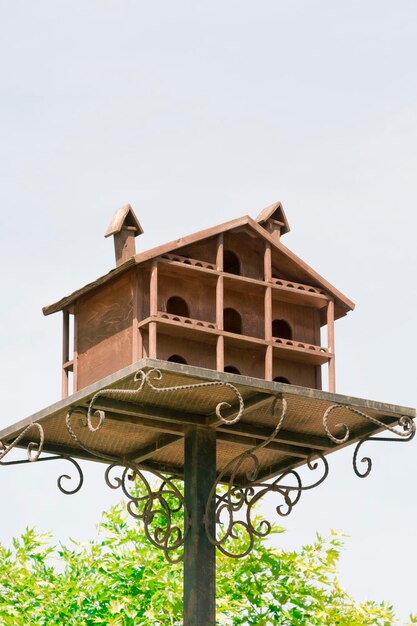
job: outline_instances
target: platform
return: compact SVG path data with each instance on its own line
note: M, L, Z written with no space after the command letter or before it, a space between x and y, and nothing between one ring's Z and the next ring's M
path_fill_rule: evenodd
M143 469L150 469L182 477L184 468L184 436L189 426L201 426L216 430L217 473L226 472L222 480L229 480L227 467L238 456L256 446L259 465L258 480L265 480L306 463L314 454L325 455L384 430L380 424L401 431L400 418L415 419L415 409L285 384L158 360L142 359L132 365L0 431L0 440L6 447L32 423L41 424L44 434L43 452L67 455L75 458L106 462L134 463ZM98 417L93 414L96 409L104 411L102 426L93 432L87 426L87 408L96 395L91 414L92 427L98 426ZM29 443L38 441L39 433L32 427L18 443L18 447L27 447ZM245 463L232 480L240 484L245 482ZM283 401L287 404L281 427L272 440L270 438L283 413ZM146 374L142 389L138 393L139 381L134 377L139 370ZM80 446L67 427L66 418L69 410L71 427L84 448ZM224 402L231 407L218 407L226 423L216 415L216 406ZM244 403L243 412L236 422L239 411L239 393ZM161 371L160 379L150 371L154 369Z

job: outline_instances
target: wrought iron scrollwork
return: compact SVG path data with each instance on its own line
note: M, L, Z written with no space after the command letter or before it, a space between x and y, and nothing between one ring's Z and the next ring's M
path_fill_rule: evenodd
M321 453L313 452L307 460L308 470L315 471L322 465L322 472L319 478L310 484L304 486L300 473L293 469L284 471L271 482L257 481L261 464L256 454L268 445L276 436L281 428L287 412L287 401L281 398L281 413L276 427L268 439L239 455L228 464L220 474L212 488L207 502L205 518L205 528L209 541L226 555L233 558L242 558L252 551L256 538L265 538L273 529L270 520L256 518L256 506L269 493L279 494L282 502L275 509L278 516L284 517L289 515L300 499L302 492L318 487L328 476L328 462ZM214 507L216 527L212 529L210 525L212 507ZM274 414L279 400L274 401ZM226 483L223 493L221 483Z
M35 462L39 463L51 461L60 461L64 460L70 462L76 470L77 474L75 478L66 473L59 476L57 480L57 486L62 493L66 495L72 495L78 492L82 487L84 480L83 472L79 464L71 457L64 455L51 455L36 458L18 459L11 461L0 461L0 466L22 465ZM75 486L68 488L64 486L64 481L75 480Z
M72 421L73 415L80 414L87 418L87 426L90 432L96 432L104 425L104 416L99 418L99 423L97 426L93 426L91 422L91 414L89 414L90 409L87 409L83 407L76 406L69 409L66 415L65 421L68 432L79 447L93 456L110 463L117 463L121 460L118 457L106 454L98 451L86 445L76 433Z
M74 478L67 474L62 474L57 480L57 485L59 489L63 494L68 495L73 495L78 492L81 488L84 482L84 478L82 470L80 465L72 457L64 456L55 456L53 457L48 457L39 460L44 460L61 459L69 461L73 466L76 470L78 475L76 479L75 485L71 488L67 488L63 485L63 481L74 480Z
M371 436L365 438L358 442L355 448L353 456L353 468L356 475L361 478L367 477L370 473L372 469L372 460L368 455L359 460L367 466L362 471L359 469L358 458L359 451L363 444L367 442L379 441L399 443L409 442L415 436L416 428L414 421L404 415L398 422L397 425L403 428L403 433L399 432L395 429L395 434L399 436L400 438ZM391 428L391 432L394 432Z
M154 470L150 473L157 479L157 484L152 484L137 465L131 464L124 466L113 464L106 469L105 476L106 484L113 489L121 488L128 500L127 509L132 517L143 522L145 534L152 545L162 550L167 560L172 563L180 562L183 557L182 550L189 525L189 518L183 494L177 485L174 477L166 476ZM111 471L118 466L122 471L121 476L111 476Z
M236 396L239 407L235 416L231 418L227 418L222 415L222 409L231 408L229 403L224 401L217 403L215 411L216 415L221 422L227 424L234 424L239 420L244 410L244 401L238 389L230 383L219 381L196 383L185 385L161 387L153 383L162 379L162 372L156 368L147 371L139 370L134 376L134 382L139 382L139 386L133 389L121 389L109 388L98 391L92 398L87 408L75 406L69 409L66 416L66 427L73 440L84 450L90 454L110 463L125 465L124 461L117 457L100 452L86 445L76 433L72 423L72 415L79 412L86 417L86 425L91 434L98 431L104 426L106 414L104 410L94 408L98 398L117 399L127 397L131 401L133 396L139 396L145 385L151 388L154 392L163 394L214 387L225 387L231 390ZM93 423L94 418L98 421Z
M76 470L78 475L74 488L66 488L63 483L64 480L74 480L69 474L63 474L57 478L57 485L60 491L68 496L77 493L81 488L84 480L82 471L80 465L72 458L66 455L58 455L40 456L43 450L45 437L42 425L36 422L33 422L23 429L21 433L10 443L5 446L0 440L0 466L20 465L30 463L37 463L60 460L65 460L71 463ZM37 431L39 435L39 441L30 441L26 447L27 458L8 461L3 460L13 449L17 448L22 441L24 441L28 433L33 430Z
M38 460L42 451L44 443L44 431L41 425L37 422L33 422L26 427L11 443L6 446L0 441L0 461L13 449L17 447L22 440L26 437L27 433L33 430L37 430L39 435L39 441L37 442L32 441L27 444L27 462L34 462Z
M324 428L328 436L331 441L340 445L346 443L350 437L350 430L346 423L339 423L334 426L334 430L341 430L342 434L338 436L331 432L328 421L331 414L341 409L346 410L392 433L396 437L385 437L369 435L361 439L357 444L354 450L352 462L354 471L357 476L361 478L367 477L370 473L372 469L372 459L368 456L362 457L358 463L358 457L360 449L366 442L379 441L401 443L410 441L415 436L416 428L415 422L409 416L401 416L395 425L390 425L351 406L331 405L325 412L323 416L323 422ZM365 468L361 470L359 466L359 462L365 464Z
M238 409L236 415L230 418L224 417L221 411L232 406L226 402L220 402L216 405L215 414L222 423L232 424L239 420L244 410L243 398L237 388L231 384L218 381L166 387L160 387L154 383L162 379L162 374L159 370L154 369L147 371L139 370L134 377L134 381L140 384L134 389L103 389L93 396L88 407L71 407L66 416L67 430L77 445L90 454L110 464L105 473L106 484L113 489L121 488L128 501L126 507L131 516L143 523L146 536L151 543L162 550L168 561L176 562L182 559L182 549L189 525L189 518L182 492L175 482L175 478L167 476L153 469L145 471L157 479L157 485L153 486L139 466L129 460L104 453L90 447L78 436L73 424L73 415L81 413L84 417L89 431L94 434L104 426L106 414L104 410L95 408L95 404L100 397L120 399L125 396L132 400L132 396L139 395L145 384L157 393L169 393L213 387L225 387L232 390L238 401ZM111 473L117 466L123 471L120 477L111 476ZM140 482L140 490L136 483ZM129 479L135 482L130 484Z
M165 394L182 391L191 391L199 389L218 387L224 387L230 389L235 395L238 401L239 407L236 415L232 418L227 418L222 415L222 410L231 408L230 404L224 401L217 404L215 411L216 415L221 422L227 424L233 424L239 421L244 409L244 404L242 396L236 387L230 383L221 381L214 381L175 386L161 387L153 383L162 380L163 376L162 372L157 369L151 369L147 371L139 370L134 377L134 382L139 382L139 386L134 389L117 389L111 388L98 391L93 397L90 402L87 413L87 426L91 432L95 432L101 428L105 419L105 410L93 409L97 399L101 397L119 399L125 395L131 399L133 395L139 395L146 385L156 393ZM93 415L99 421L93 426Z

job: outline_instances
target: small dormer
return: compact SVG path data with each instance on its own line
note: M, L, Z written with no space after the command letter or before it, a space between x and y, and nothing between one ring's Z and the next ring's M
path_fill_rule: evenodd
M256 219L256 222L268 231L273 237L279 240L281 236L289 232L290 230L289 224L287 219L281 202L277 202L263 209Z
M113 235L114 239L115 257L117 267L136 254L135 238L144 232L130 204L127 204L116 211L104 236L107 237Z

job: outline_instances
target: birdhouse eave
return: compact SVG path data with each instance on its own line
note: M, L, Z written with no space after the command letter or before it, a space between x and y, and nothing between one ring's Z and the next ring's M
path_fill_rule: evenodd
M56 302L43 308L44 316L57 312L66 308L79 298L94 289L113 279L120 274L128 270L132 267L152 260L161 255L174 252L180 248L232 230L246 228L253 235L257 235L270 243L271 249L291 263L295 273L299 272L308 277L312 282L325 290L335 301L335 314L337 320L355 308L355 304L326 280L312 268L280 242L272 237L257 221L246 215L207 229L199 231L137 254L121 264L113 270ZM116 215L111 223L112 228L116 228ZM121 210L119 216L118 228L120 226Z

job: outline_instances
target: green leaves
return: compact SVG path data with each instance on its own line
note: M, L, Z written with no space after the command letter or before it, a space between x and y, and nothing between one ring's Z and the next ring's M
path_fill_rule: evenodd
M147 541L141 526L128 518L121 504L104 513L99 528L98 540L85 544L73 541L68 545L55 547L47 534L36 534L33 529L27 529L21 537L14 540L12 550L0 546L0 626L60 626L64 624L71 626L180 626L182 622L182 565L166 563L162 554ZM358 604L341 588L337 580L336 568L343 543L341 534L333 531L330 537L317 536L313 544L302 547L299 552L287 552L269 547L265 542L257 541L253 552L244 560L234 560L218 554L217 606L217 623L223 626L392 626L397 623L390 604L369 602ZM417 624L417 617L410 616L410 624ZM277 527L272 530L277 533L284 531Z

